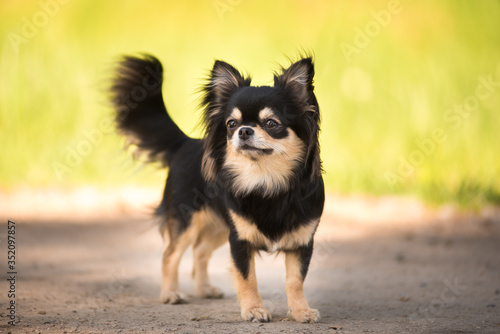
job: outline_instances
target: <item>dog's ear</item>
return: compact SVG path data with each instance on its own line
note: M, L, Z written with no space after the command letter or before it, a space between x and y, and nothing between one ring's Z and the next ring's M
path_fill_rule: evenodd
M304 103L308 105L313 104L312 100L314 87L313 85L314 69L313 61L311 57L306 57L294 63L287 69L282 69L282 75L275 75L274 80L275 87L282 87L288 90L291 94L297 98L299 102Z
M225 62L216 60L209 76L207 82L202 89L203 95L202 106L204 107L205 139L205 151L202 166L202 173L205 179L209 181L215 181L222 159L226 143L225 118L224 110L227 103L236 90L242 87L249 86L251 82L251 78L245 77L231 65Z
M315 74L313 61L311 57L306 57L294 63L287 69L282 68L282 74L275 75L274 79L275 83L275 87L284 89L288 92L290 97L294 99L303 112L299 116L301 120L301 126L305 128L309 136L305 160L305 167L307 172L310 176L311 181L316 181L320 179L322 171L321 162L319 152L319 144L318 137L320 117L319 112L319 107L314 92L313 79Z
M251 79L243 77L239 71L229 64L224 61L216 60L210 74L208 82L204 87L205 94L203 103L213 110L209 110L213 112L216 111L215 109L222 106L238 88L250 85Z

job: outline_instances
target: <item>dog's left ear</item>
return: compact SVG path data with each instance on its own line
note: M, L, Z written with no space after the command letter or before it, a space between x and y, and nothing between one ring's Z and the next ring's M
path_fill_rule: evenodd
M275 87L283 87L289 91L301 102L309 105L314 103L312 99L314 95L313 92L314 88L313 84L314 70L313 58L309 57L300 60L294 63L287 69L283 69L283 74L274 76Z
M311 57L307 57L294 63L287 69L283 69L281 75L274 75L275 87L283 88L288 91L291 97L296 99L296 101L301 106L303 111L307 111L302 114L303 126L307 128L307 133L309 134L308 143L305 160L306 173L310 175L311 181L318 181L321 177L322 169L319 151L319 144L318 137L320 117L319 112L319 107L314 92L313 80L315 71L313 61Z

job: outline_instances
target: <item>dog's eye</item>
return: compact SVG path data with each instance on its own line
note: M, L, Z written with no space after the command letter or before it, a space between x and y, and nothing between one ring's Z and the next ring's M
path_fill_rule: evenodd
M277 127L278 125L278 124L275 120L271 119L270 119L266 121L265 126L270 129L273 129Z
M229 120L227 123L227 128L230 129L234 129L236 126L237 125L235 120Z

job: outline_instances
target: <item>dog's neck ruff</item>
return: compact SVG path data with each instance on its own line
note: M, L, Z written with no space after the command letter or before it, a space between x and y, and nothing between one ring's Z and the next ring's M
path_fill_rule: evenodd
M290 187L290 179L294 173L293 168L290 163L285 170L283 164L270 156L265 163L258 161L253 161L249 160L245 162L230 162L225 164L225 168L230 174L230 189L234 195L243 197L256 192L267 198L275 196L288 191Z
M229 189L234 195L243 197L253 193L257 193L266 198L269 198L283 193L289 190L292 182L292 178L296 176L297 171L303 163L304 151L304 144L298 138L292 130L288 138L275 147L274 153L270 154L252 155L238 153L229 146L227 150L226 160L223 165L223 170L228 173Z

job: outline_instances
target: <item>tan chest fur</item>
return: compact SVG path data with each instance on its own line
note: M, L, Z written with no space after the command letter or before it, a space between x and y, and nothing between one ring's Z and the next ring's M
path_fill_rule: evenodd
M292 250L298 247L307 245L311 239L319 222L319 219L313 220L305 224L293 231L285 234L278 240L274 241L266 237L257 227L254 223L230 210L230 215L237 231L240 239L248 241L258 248L264 248L271 253L282 250Z

